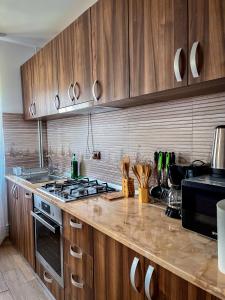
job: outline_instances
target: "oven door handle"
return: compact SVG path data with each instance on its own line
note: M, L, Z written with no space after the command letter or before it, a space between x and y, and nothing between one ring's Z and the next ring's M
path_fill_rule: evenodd
M41 223L51 231L55 234L55 228L52 226L46 221L42 218L36 213L32 211L31 210L31 215L37 220Z

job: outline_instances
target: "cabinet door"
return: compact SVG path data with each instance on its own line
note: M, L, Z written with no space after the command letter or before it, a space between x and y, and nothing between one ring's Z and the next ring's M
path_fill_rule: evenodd
M36 269L38 275L42 281L45 285L48 290L49 290L56 300L64 300L64 290L54 279L42 265L37 259L36 264L37 268Z
M120 299L127 300L143 300L144 298L143 284L144 274L144 258L132 251L113 239L98 231L94 231L94 277L95 295L95 299L102 300L116 300ZM133 287L130 278L131 274L133 281ZM139 260L135 262L135 258Z
M56 45L56 40L54 39L44 47L45 59L45 69L46 75L45 84L46 82L45 97L47 115L49 115L57 113L57 109L60 105L60 100L58 96L58 92L57 71L57 66Z
M16 209L17 211L16 202L17 204L15 190L16 186L15 184L9 181L8 182L8 189L7 193L8 203L8 211L9 229L9 234L11 242L17 247L18 241L17 220L16 219Z
M73 78L73 59L75 55L75 50L72 46L72 39L74 39L73 30L73 24L72 24L56 37L57 51L57 67L58 85L59 91L60 107L71 106L73 103L72 87L74 79Z
M189 83L191 84L225 77L225 64L224 60L225 46L225 0L188 0L189 8L189 41L190 63L191 68L189 74Z
M93 83L96 82L93 88L96 98L100 100L96 101L97 102L105 103L110 101L129 98L129 65L128 42L128 0L99 0L95 5L91 7L92 31L92 42L93 64Z
M31 119L33 118L31 110L31 105L33 102L33 93L32 78L33 74L32 73L32 64L31 60L28 60L26 63L21 66L21 73L22 91L23 101L24 113L24 117L26 120Z
M35 259L34 238L34 234L33 219L30 213L33 209L33 198L32 193L26 190L22 189L23 196L22 209L22 216L21 220L23 220L24 242L24 256L28 262L29 262L33 269L35 269Z
M129 37L130 59L130 91L131 97L133 97L187 85L187 72L186 67L187 45L187 0L129 0ZM174 66L175 61L175 67L177 78L175 77Z
M197 287L160 266L145 258L145 271L146 291L149 296L144 299L148 300L150 295L152 300L212 300L219 300L218 298ZM151 273L153 267L154 269L152 276L147 276ZM147 274L148 270L150 273Z
M43 47L32 59L33 59L34 69L34 94L35 92L34 99L34 105L33 103L35 117L39 117L43 116L47 114L45 96L46 98L46 78L45 57L45 51Z
M85 102L93 99L91 91L92 85L92 63L91 40L91 23L90 8L80 16L73 24L73 30L72 47L75 51L75 54L73 58L73 84L72 89L73 95L75 99L75 103Z

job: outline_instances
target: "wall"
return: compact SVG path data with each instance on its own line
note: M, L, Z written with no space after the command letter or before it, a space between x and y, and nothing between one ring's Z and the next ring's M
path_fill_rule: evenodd
M1 86L0 93L0 97L2 101L3 105L3 112L10 113L22 113L23 109L22 102L21 83L20 76L20 66L29 58L33 55L34 49L30 47L22 46L6 42L0 41L0 88Z
M215 125L225 124L225 93L189 99L172 101L165 103L159 103L112 112L95 115L92 116L94 148L102 152L102 161L97 161L89 160L87 148L88 116L81 116L72 118L57 120L52 120L47 122L47 133L49 153L58 168L64 171L70 169L70 160L73 152L81 154L86 158L82 165L82 174L117 183L120 183L120 171L119 162L123 154L128 153L131 157L132 161L139 160L152 160L154 151L158 150L167 151L175 151L179 162L190 162L196 159L201 159L209 163Z

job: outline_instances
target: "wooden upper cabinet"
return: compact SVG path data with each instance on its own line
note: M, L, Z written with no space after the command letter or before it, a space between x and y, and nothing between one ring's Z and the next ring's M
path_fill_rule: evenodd
M32 59L31 59L21 66L21 75L22 89L23 101L24 113L24 117L26 120L31 119L33 118L31 110L31 108L33 101L33 68Z
M225 77L225 4L225 0L189 0L189 42L190 62L189 83L191 84Z
M73 59L75 55L75 50L72 46L72 39L74 38L73 33L73 24L72 24L56 37L57 57L57 66L58 88L58 93L60 101L60 107L69 106L73 104L72 88L73 82Z
M33 57L34 69L34 104L33 102L34 110L34 115L35 117L39 117L43 116L47 114L46 105L46 69L45 67L46 63L45 52L45 48L43 48Z
M131 97L142 95L187 85L187 8L187 0L129 0L129 37L130 59L130 89ZM178 79L175 78L174 65L175 55L177 58L175 64L177 71Z
M73 24L73 30L72 47L75 52L73 59L73 86L72 88L74 100L76 104L82 102L89 101L93 99L91 91L92 85L92 65L91 42L91 29L90 8L80 16Z
M128 42L128 0L99 0L95 5L91 7L92 35L93 74L93 85L96 80L93 90L98 102L105 103L110 101L129 98L129 65Z
M56 41L55 39L50 42L44 47L45 67L45 94L46 110L48 115L54 114L57 113L57 109L59 104L58 91L57 71L57 67L56 46Z

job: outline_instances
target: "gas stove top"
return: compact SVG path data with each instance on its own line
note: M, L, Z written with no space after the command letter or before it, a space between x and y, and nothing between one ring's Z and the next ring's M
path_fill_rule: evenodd
M45 193L54 197L58 200L65 202L73 201L81 199L100 194L104 193L115 192L116 190L117 189L111 186L107 183L98 181L99 180L91 180L88 178L83 178L79 179L68 179L64 181L59 181L48 183L38 189Z

